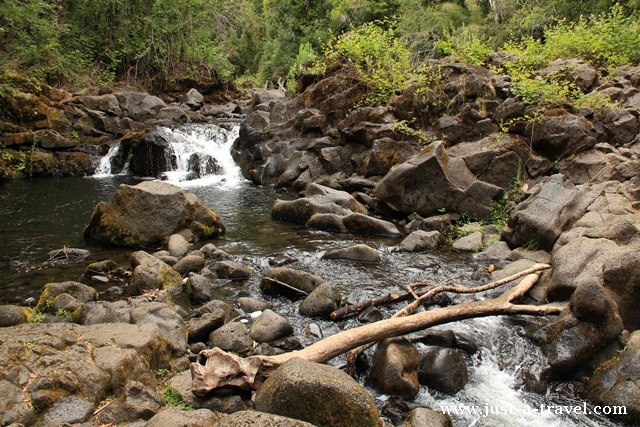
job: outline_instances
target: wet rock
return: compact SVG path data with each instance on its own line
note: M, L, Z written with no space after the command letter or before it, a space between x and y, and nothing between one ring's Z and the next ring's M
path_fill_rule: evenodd
M255 397L256 410L284 416L308 422L318 426L328 426L341 427L382 426L374 401L370 394L348 375L334 367L313 363L297 358L287 362L273 372L258 390Z
M314 425L307 422L295 419L267 413L251 410L253 411L240 411L226 416L218 421L213 427L245 427L249 426L256 427L314 427Z
M189 272L193 272L200 271L204 267L205 263L204 257L196 255L188 255L178 261L172 268L180 274L185 274Z
M280 295L300 297L302 294L281 286L268 279L273 279L277 281L285 283L291 287L301 290L308 294L312 292L318 285L326 281L320 277L304 272L284 267L279 267L268 270L264 275L260 283L260 289L266 294L274 296Z
M162 289L180 289L182 286L182 278L180 274L167 264L155 257L143 251L138 251L130 254L130 260L131 264L134 269L131 279L130 285L134 294L139 294L147 290Z
M227 324L212 332L209 336L209 346L212 348L217 347L223 350L239 353L245 352L251 348L251 340L249 336L249 333L245 325L239 322L233 322Z
M402 234L394 224L388 221L376 218L359 213L352 213L343 217L342 221L347 231L362 234L384 236L400 236Z
M439 245L443 243L444 239L443 235L438 231L428 231L418 230L413 232L402 241L398 247L399 250L405 252L418 252L436 249Z
M91 252L85 249L73 248L66 248L53 250L48 253L48 257L49 257L47 262L52 263L63 263L70 262L70 263L82 261L91 255Z
M466 384L468 380L468 371L466 361L457 351L452 349L435 348L428 351L422 356L418 373L420 383L444 393L453 395L462 389Z
M120 185L111 201L99 203L95 208L90 220L84 231L84 235L106 243L122 246L130 246L147 245L160 242L165 238L184 228L190 229L197 238L215 237L224 234L225 228L218 216L206 206L192 193L184 193L177 187L169 183L154 181L146 181L134 186Z
M102 260L104 261L99 261L88 265L85 274L86 275L90 273L107 273L117 268L115 261L111 260Z
M258 311L264 311L272 308L272 305L268 302L249 297L241 297L236 300L236 304L243 310L248 313L252 313Z
M328 250L323 254L322 259L338 259L355 261L360 262L369 262L371 263L380 262L381 258L378 251L364 244L359 244L350 247Z
M383 313L379 309L375 307L369 307L362 311L358 316L358 320L363 323L370 323L379 321L383 319L384 317Z
M292 325L284 318L271 310L267 309L259 316L249 330L249 336L254 340L258 342L272 342L294 333Z
M153 389L137 381L131 380L126 385L124 394L122 397L108 405L98 414L97 419L101 424L107 424L111 423L116 424L140 420L148 420L154 416L160 409L164 402L163 398Z
M453 427L453 425L450 417L442 413L433 410L429 408L420 407L412 410L409 414L405 423L406 427Z
M636 331L631 334L625 348L615 354L611 359L599 364L587 381L587 392L590 399L604 407L626 407L625 414L612 414L618 419L627 423L640 423L640 417L640 363L640 332Z
M213 298L215 287L214 283L207 278L201 275L193 273L189 273L187 284L187 288L189 296L192 302L199 303L209 301Z
M247 280L251 276L251 272L249 268L245 266L240 263L231 261L221 261L218 265L216 271L219 277L223 279L240 280Z
M27 322L28 317L25 308L13 305L0 305L0 327L5 327L14 326L23 323Z
M463 252L476 252L482 250L483 246L483 236L482 232L476 231L455 241L452 246L453 250Z
M168 250L171 255L180 258L186 255L189 251L189 243L182 235L178 234L173 234L169 237L168 246Z
M418 380L418 366L420 362L420 356L418 352L409 341L403 337L386 339L378 343L373 359L373 363L369 375L369 379L376 388L383 393L401 397L408 400L413 399L418 393L420 388L420 384Z
M199 317L190 319L188 323L188 333L189 341L193 342L206 341L211 332L219 328L225 324L226 314L222 308L218 308L209 313L206 313Z
M312 291L302 302L299 308L300 314L310 317L321 317L328 318L331 313L339 308L341 299L341 295L336 286L325 281Z

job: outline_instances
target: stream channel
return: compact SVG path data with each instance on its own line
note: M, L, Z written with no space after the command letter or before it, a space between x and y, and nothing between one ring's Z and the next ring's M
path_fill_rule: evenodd
M227 228L226 236L212 242L250 268L254 273L248 282L220 287L218 298L232 302L239 296L249 295L271 301L275 311L290 320L303 345L308 345L317 340L306 332L309 323L315 323L325 336L359 325L355 319L333 322L304 318L297 313L298 302L267 297L259 292L259 279L271 266L269 260L293 259L287 267L308 271L338 285L348 301L361 301L392 292L401 292L407 284L418 281L436 282L461 273L466 277L457 283L469 286L480 284L470 279L479 266L470 256L453 253L447 250L414 254L393 252L388 249L399 243L398 239L311 231L295 225L273 221L270 214L274 198L291 196L276 193L273 188L257 187L242 178L229 153L230 146L237 135L238 126L223 128L212 125L191 126L175 129L164 129L177 157L176 170L167 174L166 179L195 194L221 217ZM93 177L47 178L0 182L0 304L34 305L45 283L79 279L89 262L113 258L119 265L128 266L128 250L104 246L83 239L82 232L96 203L110 199L119 184L136 184L140 179L126 175L126 170L111 172L108 162L114 147ZM443 405L478 408L479 414L452 414L455 426L515 427L617 426L609 420L580 414L560 415L548 410L540 411L541 405L583 406L583 400L576 395L571 384L551 384L544 393L526 391L525 382L543 368L544 358L538 349L523 336L522 327L504 316L457 322L435 328L445 330L452 330L476 343L480 349L473 355L465 355L469 368L469 382L463 390L451 397L423 386L414 403L440 409ZM383 262L372 265L320 259L326 249L350 246L357 243L365 243L379 250ZM184 179L188 162L182 156L203 150L212 155L223 169L216 174L189 181ZM82 263L65 265L42 265L48 258L48 251L65 247L88 248L92 255ZM382 407L391 398L370 389ZM101 292L114 284L90 284ZM389 316L401 306L392 306L381 310ZM419 350L427 348L422 344L416 344ZM343 360L334 360L333 364L340 365ZM150 253L159 248L145 248Z

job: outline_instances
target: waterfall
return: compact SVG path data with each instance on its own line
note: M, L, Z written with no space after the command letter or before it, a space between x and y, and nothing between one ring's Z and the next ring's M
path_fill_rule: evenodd
M239 168L230 155L231 146L239 134L239 125L235 123L219 124L189 124L173 128L163 127L156 127L137 143L137 148L123 148L119 142L111 146L108 152L101 160L93 176L100 177L129 174L131 164L131 174L159 178L181 186L218 185L225 187L236 187L243 179ZM127 161L123 167L113 166L124 161L122 157L134 157L131 161Z

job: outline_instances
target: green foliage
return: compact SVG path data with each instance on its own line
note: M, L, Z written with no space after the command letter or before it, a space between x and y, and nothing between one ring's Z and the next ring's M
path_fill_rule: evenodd
M492 205L492 209L490 215L490 222L499 229L505 228L510 215L517 203L521 202L524 197L523 184L524 186L524 171L521 163L519 163L517 171L511 186L507 188L503 196L499 199L494 201Z
M488 40L479 32L480 28L476 27L466 27L457 31L448 31L439 39L435 43L435 47L438 56L448 56L454 61L468 64L479 65L483 65L490 54L495 51L494 47L490 45Z
M165 385L162 390L161 394L165 402L166 407L171 408L176 408L184 410L192 410L196 409L193 406L185 404L182 398L178 392L174 388L169 385Z
M403 90L408 86L408 72L410 68L409 51L405 44L395 37L392 29L385 29L372 23L349 31L339 36L335 42L331 44L327 50L324 62L338 63L346 67L352 67L359 76L368 86L370 91L366 102L371 105L377 105L386 103L390 96Z
M305 66L317 60L318 56L310 43L302 43L299 47L298 55L290 68L287 77L287 88L293 92L297 92L297 85L296 78L305 71Z

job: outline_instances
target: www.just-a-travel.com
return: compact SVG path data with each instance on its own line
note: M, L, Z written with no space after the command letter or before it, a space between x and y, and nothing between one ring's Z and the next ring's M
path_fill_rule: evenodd
M548 405L542 404L537 407L531 407L527 406L521 407L490 405L444 405L440 406L440 410L445 414L450 415L475 415L485 417L493 415L523 415L529 413L534 413L538 414L545 413L559 415L626 415L627 411L626 406L596 406L588 407L586 401L581 405Z

